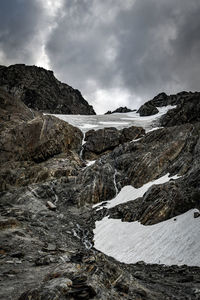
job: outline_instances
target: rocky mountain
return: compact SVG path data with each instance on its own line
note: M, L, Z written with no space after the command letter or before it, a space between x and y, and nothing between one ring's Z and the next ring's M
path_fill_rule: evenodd
M179 112L179 113L178 120L182 114L183 113L180 113L180 107L187 105L192 107L185 110L190 109L196 107L196 106L192 104L188 104L195 100L196 98L196 105L198 102L199 97L200 99L200 93L198 92L186 92L184 91L177 94L169 95L165 93L161 93L156 96L151 100L147 102L140 107L137 112L142 116L146 116L153 115L158 113L158 107L169 106L173 106L178 105L177 112ZM182 117L184 118L186 122L187 121L187 117ZM199 112L199 108L198 107L198 111L197 114ZM176 110L175 113L173 114L176 114ZM168 118L172 119L171 117ZM181 124L181 120L180 123L178 124ZM190 113L189 110L188 113Z
M112 111L108 111L104 114L106 115L108 114L119 113L125 113L134 111L136 110L132 110L126 107L126 106L124 107L120 107L115 110L111 112Z
M79 91L64 83L62 83L56 79L52 71L49 71L39 67L33 66L29 66L22 64L16 64L8 67L4 66L0 66L0 88L2 88L9 93L19 98L30 108L41 111L50 113L59 114L59 113L66 114L81 114L88 115L95 114L93 107L88 104Z
M122 129L108 127L96 130L89 130L85 135L77 128L52 116L46 116L26 106L16 94L12 95L3 89L0 93L0 159L1 163L0 178L0 240L0 298L22 300L63 299L161 299L200 299L200 264L199 260L200 208L200 142L199 93L183 93L172 96L161 95L154 98L154 107L177 105L158 119L152 119L153 129L145 131L142 125L146 117L141 117L140 122L141 126L135 126L134 119L131 127Z

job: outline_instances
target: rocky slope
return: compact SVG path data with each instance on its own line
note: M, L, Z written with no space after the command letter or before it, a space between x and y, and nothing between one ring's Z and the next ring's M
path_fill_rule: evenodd
M156 224L177 216L193 208L200 209L200 190L199 186L200 174L200 125L198 117L198 97L186 104L177 105L176 113L168 112L159 122L166 127L145 133L142 128L135 127L119 130L112 128L86 132L85 157L92 159L95 152L96 163L88 166L80 156L83 135L78 129L56 118L42 115L30 109L17 98L9 95L4 91L0 91L1 143L1 159L0 228L1 241L0 246L1 261L0 266L0 299L36 300L49 299L165 299L200 299L200 267L152 265L141 262L134 264L124 264L94 249L94 234L95 222L107 216L127 222L139 221L146 226ZM127 202L109 206L108 201L115 198L128 185L136 190L136 196L127 198ZM176 178L157 185L150 184L145 193L138 196L138 190L151 181L155 181L167 175ZM184 115L184 119L180 123L174 121L176 116ZM159 97L163 106L166 104L166 98L164 94ZM190 112L197 112L192 119ZM200 220L198 212L194 217ZM93 209L92 204L100 204ZM191 241L189 251L195 241ZM162 123L167 118L166 126Z
M19 64L15 65L12 65L8 67L4 66L0 66L0 87L11 94L18 97L30 108L41 111L50 113L75 114L82 114L86 115L95 114L93 107L89 105L78 90L74 89L68 85L60 82L55 77L52 71L49 71L39 67L33 66L27 66L23 64Z

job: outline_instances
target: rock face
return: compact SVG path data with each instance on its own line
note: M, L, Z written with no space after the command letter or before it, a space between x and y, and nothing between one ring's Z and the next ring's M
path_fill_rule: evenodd
M132 110L128 108L126 106L124 107L120 107L115 110L111 112L111 111L106 112L105 115L109 114L118 113L124 113L136 111L137 110Z
M117 130L117 129L113 127L96 130L91 130L86 133L85 138L86 143L83 146L83 158L92 160L98 158L98 157L110 152L116 147L126 142L142 137L145 133L144 129L142 127L138 127L132 126L132 127L121 129L123 130Z
M157 108L153 105L149 103L145 103L145 104L141 106L137 112L141 115L139 116L148 116L157 114L159 112Z
M193 123L200 122L200 93L194 93L190 95L187 96L189 97L181 98L179 101L177 107L167 112L167 114L162 117L161 121L161 125L164 126L168 126L166 127L172 126L179 125L187 123Z
M178 105L182 106L184 104L191 102L193 98L198 98L200 97L200 93L198 92L186 92L184 91L179 93L171 95L168 95L164 93L161 93L154 97L152 100L148 101L143 105L139 108L138 113L140 113L140 116L144 116L153 115L157 113L158 113L158 111L157 107L167 106L172 105L170 106ZM178 118L181 117L180 108L180 106L174 114L175 115L177 111L179 114ZM182 124L186 122L181 123L181 121L178 123L174 123L174 125ZM168 117L169 119L170 117L170 112ZM168 121L163 121L163 123L167 122ZM186 110L188 109L187 107Z
M104 199L109 200L113 198L116 194L116 188L120 190L124 185L133 185L136 189L150 181L154 180L168 173L174 175L178 174L183 175L193 168L194 173L198 159L199 135L199 123L194 124L190 124L161 129L150 132L139 140L123 144L117 147L110 153L104 156L92 166L84 170L78 176L77 183L82 184L81 192L78 197L81 203L95 203L103 201Z
M12 65L8 67L2 66L0 68L0 87L11 94L18 97L30 108L41 111L50 113L75 114L82 114L86 115L95 114L93 107L88 104L79 91L74 89L66 84L62 83L55 78L53 72L34 66L28 66L21 64L16 65Z
M1 144L0 155L1 171L0 169L1 188L5 187L7 184L14 183L14 181L27 183L28 177L31 183L34 178L40 179L48 177L47 170L51 165L58 174L59 167L55 168L56 164L47 162L45 167L44 161L45 162L49 159L53 159L55 155L63 155L63 159L70 155L72 160L80 151L83 136L80 130L52 116L44 116L27 108L20 100L11 96L4 91L0 89L0 115L1 125L0 138ZM76 159L78 162L79 158Z

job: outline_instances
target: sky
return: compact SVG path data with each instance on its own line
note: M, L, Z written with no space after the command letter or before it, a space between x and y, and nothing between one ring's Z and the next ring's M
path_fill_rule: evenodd
M97 113L103 113L109 110L113 110L120 106L126 106L133 109L138 107L143 103L163 91L169 94L177 93L183 90L190 91L200 90L200 0L81 0L0 0L0 65L6 65L21 63L39 66L53 70L56 77L60 80L80 90L85 98L94 108Z

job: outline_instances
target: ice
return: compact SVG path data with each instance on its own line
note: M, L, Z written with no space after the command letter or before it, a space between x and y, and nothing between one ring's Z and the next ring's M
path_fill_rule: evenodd
M198 209L192 209L185 213L169 220L150 226L145 226L137 222L127 223L117 219L110 219L106 216L103 220L95 222L96 226L94 233L95 248L108 255L113 257L119 261L126 263L135 263L139 261L143 261L147 263L152 263L170 265L174 264L179 265L200 266L200 259L199 255L200 251L200 218L194 218L194 213Z
M98 125L89 124L85 124L79 127L83 130L86 129L92 129L98 126Z
M144 117L140 117L138 113L134 111L135 112L123 113L118 113L106 115L70 115L56 114L55 116L79 128L84 133L91 129L96 129L94 130L101 129L107 127L116 127L117 129L121 129L132 126L141 126L147 131L155 127L154 123L163 115L170 109L171 109L177 106L167 106L163 107L158 107L159 112L156 115Z
M115 197L111 200L107 201L107 203L105 207L110 208L111 208L119 204L121 204L129 201L134 200L138 198L143 196L144 194L152 185L157 184L162 184L167 182L171 179L176 179L179 177L176 175L172 177L169 177L169 173L153 181L151 181L143 185L142 187L138 188L134 188L134 187L130 185L123 187L116 197ZM96 204L92 207L95 207L100 205L104 202L102 202L100 203Z
M100 121L99 124L107 125L111 126L109 125L127 125L130 123L128 122L114 122L110 121L112 122Z

